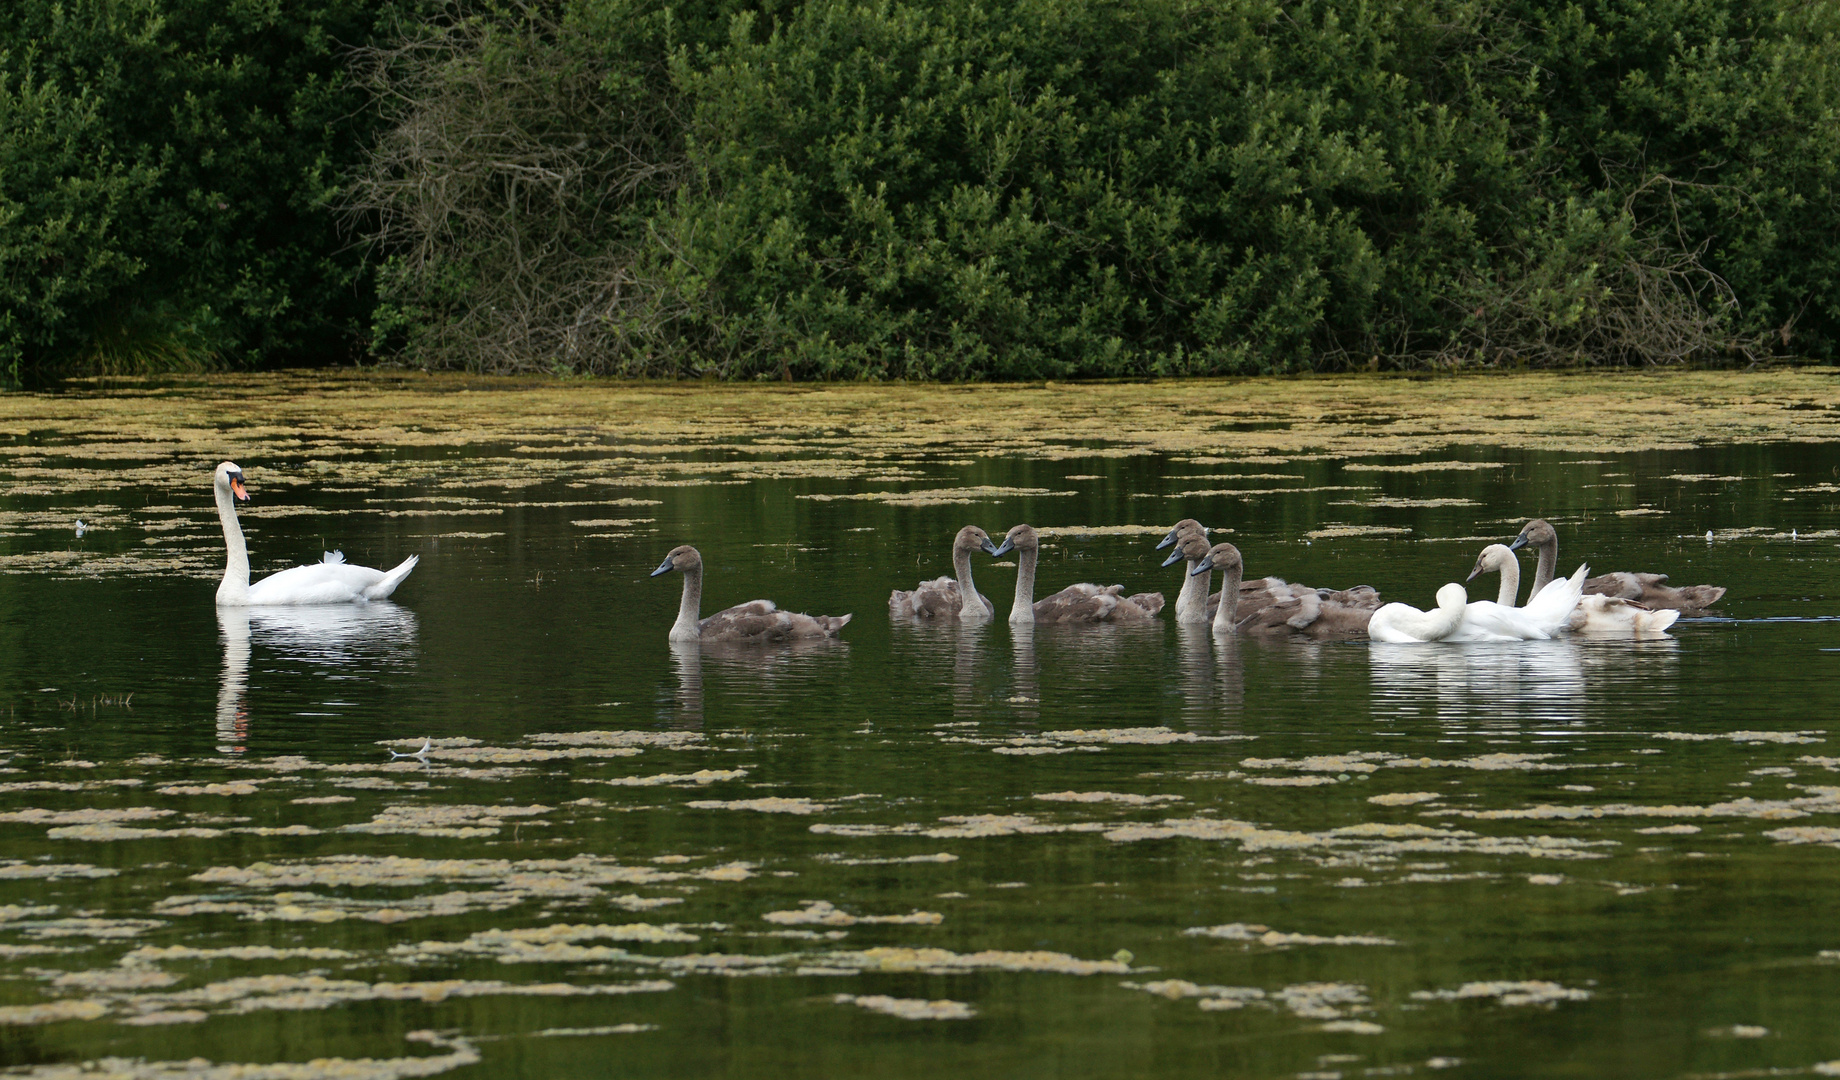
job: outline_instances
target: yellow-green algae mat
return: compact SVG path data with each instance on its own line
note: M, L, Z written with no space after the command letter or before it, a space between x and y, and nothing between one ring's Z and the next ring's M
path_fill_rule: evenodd
M1085 1052L1108 1064L1189 1050L1141 1073L1384 1076L1505 1069L1492 1038L1532 1053L1543 1036L1618 1005L1582 958L1566 966L1529 943L1579 926L1655 930L1718 879L1700 865L1800 869L1814 881L1840 867L1840 761L1828 723L1700 726L1578 691L1566 705L1607 712L1589 738L1540 742L1445 702L1425 729L1389 741L1312 716L1320 667L1366 673L1366 651L1293 657L1203 642L1215 688L1234 680L1256 709L1213 724L1112 723L1115 699L1049 716L1041 688L945 689L937 716L852 713L850 726L819 725L792 674L843 658L789 656L785 687L731 655L673 671L714 700L725 678L771 703L741 722L648 727L630 701L593 701L505 738L444 737L437 711L400 716L364 745L315 753L75 754L78 726L125 715L127 701L9 712L0 731L0 1044L17 1076L254 1078L565 1074L582 1061L540 1047L592 1042L633 1075L683 1071L645 1040L772 1040L761 1027L808 1028L814 1041L887 1040L923 1075L964 1029L1025 1048L1030 1060L975 1059L1011 1075L1092 1075L1079 1060L1043 1058L1044 1043L1105 1035ZM974 498L1061 497L1068 481L942 485L938 467L1155 455L1269 481L1297 459L1429 455L1500 446L1590 455L1840 440L1840 387L1826 371L1735 374L1352 378L993 387L630 385L342 372L138 382L0 399L0 532L30 540L84 512L91 528L144 530L143 553L9 548L0 565L18 575L213 577L222 560L202 482L216 459L237 458L258 486L257 521L309 513L429 518L456 540L503 536L512 510L560 510L580 536L644 539L675 487L860 480L875 490L802 492L813 504L860 498L900 514ZM918 682L965 660L959 641L1020 658L1022 642L989 636L895 639L893 670ZM1736 1005L1694 1036L1741 1049L1782 1037ZM1840 972L1840 935L1809 936L1773 979ZM1623 653L1566 645L1564 663L1677 664L1678 652ZM344 509L291 505L284 487L345 488ZM1490 467L1467 458L1350 467L1418 473ZM1771 1074L1840 1075L1840 1061L1808 1056ZM1106 522L1079 531L1140 543L1157 529ZM786 1063L736 1060L734 1075L791 1075ZM1032 648L1078 657L1089 645L1043 634ZM405 503L387 490L412 481L432 492ZM1309 707L1258 681L1262 664ZM1397 692L1375 660L1373 692ZM1234 1050L1263 1041L1308 1052ZM847 1055L817 1071L854 1075Z

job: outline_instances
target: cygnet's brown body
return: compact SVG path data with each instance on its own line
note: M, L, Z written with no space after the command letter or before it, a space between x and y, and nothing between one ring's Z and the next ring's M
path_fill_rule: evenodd
M979 550L994 554L996 548L983 529L966 525L955 537L952 552L956 578L942 577L922 582L912 591L892 590L890 598L890 616L915 618L926 621L955 621L982 622L994 617L994 603L976 591L972 578L971 554ZM973 598L968 608L966 598Z
M817 616L781 611L770 600L757 600L725 609L705 618L699 618L703 568L700 553L692 546L684 545L673 549L651 576L655 577L674 570L684 574L684 585L678 618L668 636L671 641L708 641L769 643L836 636L853 616Z
M1039 555L1039 536L1031 526L1024 524L1009 529L1003 544L993 553L998 555L1013 549L1018 553L1018 577L1009 621L1013 624L1081 623L1141 623L1153 620L1165 605L1162 593L1144 593L1125 596L1121 585L1101 586L1085 583L1073 585L1039 601L1032 600Z
M1378 593L1366 585L1343 591L1315 590L1290 585L1270 602L1251 609L1243 608L1243 557L1234 545L1223 543L1209 547L1193 572L1198 575L1220 567L1225 574L1221 596L1229 597L1216 612L1213 623L1214 632L1252 635L1300 633L1318 639L1359 636L1365 632L1374 610L1378 607ZM1262 590L1253 593L1254 598L1272 595Z
M1673 609L1688 617L1702 615L1727 592L1726 588L1712 585L1667 586L1667 574L1615 572L1586 579L1583 592L1588 595L1603 595L1636 602L1650 609ZM1511 551L1530 545L1537 553L1537 570L1528 595L1536 595L1553 579L1557 563L1557 537L1553 526L1544 519L1535 519L1527 524L1508 547Z

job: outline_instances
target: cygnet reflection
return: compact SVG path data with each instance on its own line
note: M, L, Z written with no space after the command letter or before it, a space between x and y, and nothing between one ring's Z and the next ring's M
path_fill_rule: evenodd
M216 719L219 752L240 753L246 749L251 721L247 705L248 675L253 646L259 644L277 659L349 670L413 660L418 646L418 624L412 611L384 601L368 603L290 607L219 607L217 615L224 652Z
M1525 721L1543 724L1582 722L1585 718L1585 681L1582 645L1576 639L1562 638L1538 641L1454 644L1449 643L1371 644L1369 650L1374 693L1372 711L1375 718L1415 718L1429 714L1450 727L1464 729L1519 729Z
M699 729L705 719L706 690L739 701L751 701L758 704L782 703L800 692L799 684L830 679L849 654L849 644L836 638L812 638L768 644L753 642L686 641L669 643L677 685L668 715L660 717L673 726L688 730Z
M1035 650L1035 625L1031 623L1009 624L1012 655L1012 680L1009 704L1013 706L1017 717L1032 722L1039 721L1041 695L1038 663Z

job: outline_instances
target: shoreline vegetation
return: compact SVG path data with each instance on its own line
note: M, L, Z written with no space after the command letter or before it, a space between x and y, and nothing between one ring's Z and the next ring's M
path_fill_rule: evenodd
M1803 0L1442 0L1392 7L1353 0L895 2L730 0L688 11L635 0L320 0L227 9L205 0L21 0L0 13L0 386L82 375L385 362L422 369L760 381L1011 381L1483 368L1714 367L1840 357L1840 6Z
M1840 442L1840 371L1830 368L1779 368L1763 371L1608 371L1434 376L1353 374L1141 381L935 385L850 382L794 385L643 381L340 369L70 380L60 392L0 395L0 459L26 487L38 482L33 459L93 453L109 461L145 460L176 483L195 483L196 460L342 457L387 448L500 446L531 484L596 462L554 456L578 448L613 454L603 464L618 476L651 459L702 450L734 456L725 467L703 462L698 469L813 467L815 475L872 476L908 459L1018 456L1045 459L1169 455L1192 464L1253 465L1307 457L1368 458L1487 446L1546 451L1619 453L1762 441Z

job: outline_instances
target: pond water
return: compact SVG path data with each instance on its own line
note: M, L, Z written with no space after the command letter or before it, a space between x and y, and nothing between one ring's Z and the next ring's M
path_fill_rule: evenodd
M216 418L212 385L13 400L0 437L0 1060L25 1076L1477 1076L1840 1075L1840 582L1840 442L1805 436L1729 445L1561 446L1491 433L1434 445L1236 450L1204 435L1192 451L1099 438L878 443L872 453L769 424L699 440L528 407L512 429L377 421L357 432L288 418L278 403L244 429ZM1162 619L1150 627L929 626L890 620L887 593L946 572L959 526L1046 528L1041 591L1084 579L1174 594L1181 577L1152 546L1175 519L1193 515L1242 548L1249 572L1338 587L1366 583L1418 607L1536 513L1558 525L1563 568L1654 570L1731 589L1713 617L1680 621L1664 639L1413 646L1218 639ZM393 600L361 608L213 610L222 551L208 474L219 458L236 457L254 494L243 518L258 575L337 548L367 566L422 558ZM647 576L677 543L699 545L707 567L704 611L761 596L812 614L855 614L840 640L791 648L671 647L680 578ZM977 581L1006 610L1014 568L977 557Z

